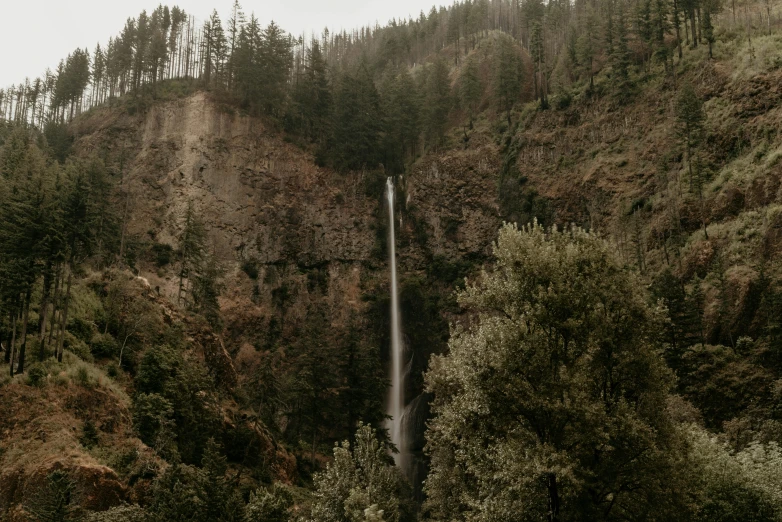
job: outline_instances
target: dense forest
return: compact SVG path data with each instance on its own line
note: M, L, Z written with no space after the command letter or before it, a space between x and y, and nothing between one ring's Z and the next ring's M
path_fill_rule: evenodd
M2 434L0 454L0 520L91 521L534 521L617 520L782 521L782 216L778 178L782 15L774 2L702 0L468 0L376 27L296 37L233 4L224 20L216 10L204 23L177 7L162 6L129 19L118 35L93 50L76 49L44 76L0 90L0 322ZM298 291L280 261L263 262L243 244L227 260L212 240L221 229L191 197L167 238L155 217L144 234L132 232L137 195L129 187L132 146L82 141L90 122L110 114L138 117L201 93L223 114L252 119L324 174L372 203L372 256L360 261L359 306L337 318L329 298L329 262L295 260ZM400 190L401 303L407 345L412 352L410 396L423 403L417 473L394 467L394 448L385 429L389 322L383 188L389 175ZM436 229L411 199L410 177L445 175L431 158L464 159L480 146L496 151L496 171L484 159L465 169L476 179L489 169L499 236L481 238L487 248L451 256L429 247L433 235L458 244L467 216ZM606 113L630 128L644 110L659 118L664 148L642 151L654 175L609 179L632 159L612 130L590 131L601 149L544 140ZM598 173L613 183L643 187L555 199L530 188L534 171L575 188L577 163L602 160ZM256 304L266 315L238 321L232 302ZM730 67L734 84L717 86L715 69ZM173 295L141 276L142 271L171 282ZM749 107L732 114L718 91ZM69 453L81 456L69 464L51 463ZM328 205L344 205L347 189ZM730 183L750 178L740 191ZM305 219L289 210L289 223Z

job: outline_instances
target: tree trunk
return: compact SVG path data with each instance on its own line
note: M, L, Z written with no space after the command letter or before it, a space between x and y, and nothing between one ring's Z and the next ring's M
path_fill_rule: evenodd
M31 294L31 285L27 290L24 303L24 310L22 327L21 338L22 342L19 354L19 362L16 374L20 374L24 373L24 369L26 353L26 346L27 330L29 319L29 314Z
M48 313L50 291L51 285L51 273L52 267L50 262L44 274L43 283L43 289L39 317L39 361L43 361L45 354L45 339L46 321Z
M127 341L132 334L133 336L133 332L126 334L122 344L119 356L119 360L118 365L121 368L122 359L125 346L126 346Z
M695 13L694 9L689 13L690 23L690 27L692 35L692 39L691 44L692 48L697 48L698 43L697 30L697 26L695 17Z
M68 279L67 279L65 300L62 315L61 327L59 333L58 340L55 352L58 362L62 362L64 337L64 333L67 325L72 279L72 271L69 269Z
M13 344L13 327L12 330L9 334L6 351L5 350L4 360L6 364L10 364L11 355L11 351ZM15 317L15 312L11 311L9 314L9 323L13 325Z
M681 60L683 56L680 32L680 24L679 17L678 4L677 0L674 0L673 5L674 12L675 30L676 34L677 46L679 60Z
M55 332L57 328L57 324L56 320L57 316L57 308L60 298L60 293L62 285L62 265L58 264L55 281L55 290L52 305L52 314L50 322L48 340L46 343L47 346L52 346Z
M549 473L547 480L547 484L549 505L548 522L559 522L560 520L559 514L560 502L556 477L555 473Z
M118 262L122 263L123 258L124 254L125 238L126 228L126 221L129 204L129 192L127 192L125 206L123 214L121 234L119 255L118 258Z
M16 309L13 313L12 328L11 343L9 347L9 356L10 358L9 363L10 375L12 378L14 374L13 367L15 360L15 344L16 336L17 314Z

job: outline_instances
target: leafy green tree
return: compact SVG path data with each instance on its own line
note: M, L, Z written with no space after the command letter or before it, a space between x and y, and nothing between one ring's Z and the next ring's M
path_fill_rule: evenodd
M163 474L156 479L151 489L151 501L147 511L153 514L152 520L161 522L166 521L215 522L205 517L206 500L202 489L203 477L203 472L196 467L180 464L175 464L168 467Z
M782 513L782 452L776 443L763 444L755 442L745 449L736 453L700 427L692 425L686 431L688 442L691 448L689 461L691 473L699 488L697 498L699 505L698 515L693 519L699 521L742 522L767 522L778 521Z
M406 489L406 484L400 473L389 464L389 457L370 426L361 424L356 432L355 446L352 450L349 442L345 441L334 448L334 461L328 465L325 471L315 476L315 498L312 509L312 519L316 522L363 522L365 518L365 510L375 507L383 510L383 520L394 522L404 520L405 508L404 498Z
M203 79L204 83L207 88L215 87L222 88L222 79L223 69L225 62L228 43L223 29L221 20L216 10L213 11L208 20L204 23L202 45L202 50L204 62L204 75Z
M703 340L701 336L701 312L700 307L693 295L687 293L682 281L674 275L670 269L666 268L656 276L650 287L652 297L661 300L665 306L669 320L665 322L666 342L666 359L669 366L677 372L681 367L683 354L686 348Z
M457 324L452 331L448 355L433 357L426 377L427 389L434 394L433 414L427 434L431 471L426 483L428 513L434 520L490 520L507 513L520 520L687 520L688 512L679 462L684 448L665 407L671 377L659 354L660 312L648 306L633 276L622 268L608 244L594 235L577 228L561 231L532 224L520 230L511 224L502 228L494 250L497 266L459 294L459 304L477 317L472 325Z
M274 483L270 488L261 488L256 491L251 493L249 501L246 507L245 516L245 522L288 522L291 518L290 510L293 505L293 499L291 493L283 486L278 483Z
M221 413L213 380L209 376L201 363L187 358L176 348L155 346L147 350L140 363L136 380L136 396L134 400L135 410L143 412L151 428L148 433L155 434L160 437L160 430L164 427L173 431L175 446L183 462L190 464L200 463L209 440L220 435ZM171 415L158 415L170 410ZM171 450L164 447L165 452ZM171 405L168 410L166 404Z
M91 513L85 517L85 522L149 522L152 518L146 510L135 504L121 504L123 505L113 507L105 511Z
M702 32L704 38L708 44L708 50L709 58L713 60L713 45L715 41L714 28L712 20L713 1L707 1L704 2L702 22L703 27Z

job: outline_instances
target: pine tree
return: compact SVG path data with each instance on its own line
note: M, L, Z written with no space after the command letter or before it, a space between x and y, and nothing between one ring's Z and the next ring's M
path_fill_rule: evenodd
M615 98L622 104L627 103L632 95L634 88L634 84L630 78L630 52L628 44L628 33L623 4L618 3L618 14L616 19L612 24L612 37L611 35L612 47L609 58L612 67L611 76L611 81Z
M426 110L424 117L424 125L426 140L429 146L437 147L443 143L448 117L451 106L451 90L448 66L441 57L428 66L425 83L424 106Z
M228 23L228 56L229 58L227 76L227 86L228 90L232 90L236 69L235 54L238 46L241 32L246 21L246 18L242 10L239 0L234 0L231 16Z
M188 283L192 286L201 269L206 256L206 232L203 222L197 214L191 201L189 202L185 213L182 231L179 237L179 252L180 262L178 300L179 304L190 305Z
M342 170L355 170L363 168L374 168L379 162L378 154L380 139L380 129L381 117L378 93L366 63L362 62L354 73L344 73L339 79L335 100L334 131L327 155L335 167Z
M288 80L292 63L292 44L290 38L272 20L262 33L258 53L259 53L261 93L265 112L273 116L281 116L286 102Z
M498 39L494 62L494 68L493 87L495 100L499 109L507 112L507 120L509 126L511 121L511 111L515 103L519 100L522 84L522 62L514 43L510 37Z
M483 88L479 74L478 59L474 54L467 58L460 77L460 94L462 106L467 109L469 120L469 128L473 129L473 118L483 92Z
M699 144L702 136L705 117L702 106L702 103L691 84L685 84L681 90L676 101L677 133L684 141L688 162L689 180L691 189L694 185L693 164L693 151Z

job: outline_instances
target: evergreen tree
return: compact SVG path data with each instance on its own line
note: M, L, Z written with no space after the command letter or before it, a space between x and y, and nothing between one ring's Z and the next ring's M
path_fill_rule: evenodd
M444 140L447 121L451 105L451 89L449 75L449 69L446 63L441 57L428 66L425 81L424 107L426 108L424 129L427 143L431 146L440 146Z
M618 14L616 20L612 22L611 37L612 42L610 55L609 57L612 68L611 73L611 81L615 98L622 104L627 103L632 95L634 88L634 84L630 77L630 52L628 44L628 36L624 8L622 3L617 4Z
M191 286L202 268L206 255L206 231L202 220L196 214L192 202L188 202L184 218L183 228L179 238L179 255L180 259L179 280L178 300L180 304L190 304L189 297L188 282Z
M406 159L415 156L417 150L420 134L420 106L419 93L414 80L408 71L404 71L391 73L384 85L381 97L384 103L382 111L385 117L384 123L383 148L384 153L383 164L388 172L397 173L404 171Z
M467 59L460 76L460 94L462 107L467 108L469 119L469 128L473 129L473 118L483 92L483 87L481 83L478 60L475 55L471 55Z
M685 84L679 94L676 101L677 133L684 141L688 162L689 180L691 189L694 185L693 164L693 152L699 144L703 133L705 116L702 107L702 103L691 84Z
M259 79L261 83L260 88L265 112L274 116L281 116L286 102L287 88L292 61L291 50L292 46L290 38L272 21L263 31L258 49L260 68Z
M380 140L381 118L379 96L366 63L362 62L354 73L345 73L340 77L335 99L334 132L327 155L335 167L342 170L355 170L363 168L374 168L379 162L378 154Z
M522 62L512 39L506 37L498 39L495 57L495 70L493 82L494 94L498 108L507 112L507 118L509 126L511 121L511 110L520 97L522 84Z

